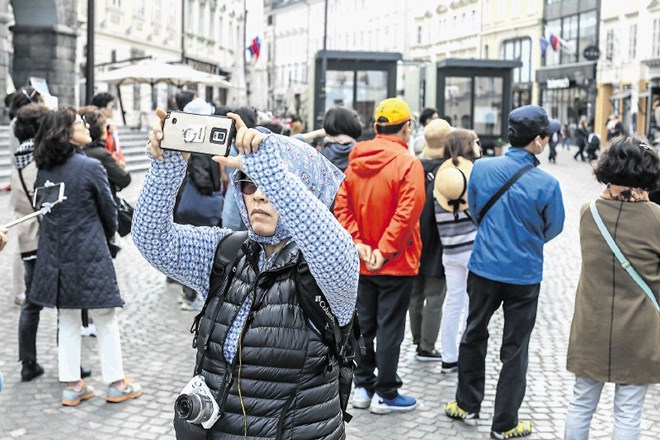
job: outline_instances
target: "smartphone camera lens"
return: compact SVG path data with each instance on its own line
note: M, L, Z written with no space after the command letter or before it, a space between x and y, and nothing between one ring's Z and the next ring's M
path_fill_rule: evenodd
M172 121L172 125L175 125L177 122L177 118L173 118Z

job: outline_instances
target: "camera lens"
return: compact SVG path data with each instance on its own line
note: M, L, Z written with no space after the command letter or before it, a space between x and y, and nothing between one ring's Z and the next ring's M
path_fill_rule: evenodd
M172 125L175 125L177 122L177 118L172 118Z
M191 423L202 423L210 419L213 414L213 405L209 397L203 394L198 394L192 393L190 394L183 394L178 397L175 403L175 411L178 418L188 421Z

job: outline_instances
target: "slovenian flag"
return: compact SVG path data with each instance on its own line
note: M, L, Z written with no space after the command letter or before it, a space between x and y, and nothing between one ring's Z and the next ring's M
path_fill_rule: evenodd
M247 50L250 52L251 56L255 58L255 61L258 61L260 54L261 41L259 36L256 36L251 42Z

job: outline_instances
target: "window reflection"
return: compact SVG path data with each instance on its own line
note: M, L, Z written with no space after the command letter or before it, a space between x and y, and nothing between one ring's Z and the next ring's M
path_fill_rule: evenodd
M474 115L474 130L478 133L488 135L501 136L501 125L502 117L501 110L503 106L502 98L503 84L503 79L500 77L475 77L475 92Z
M325 112L336 105L342 105L351 108L354 106L353 98L354 88L354 71L346 71L328 70L326 74L326 89Z
M452 119L454 126L460 128L471 129L471 122L472 118L471 109L471 92L472 82L471 78L453 77L447 77L445 85L445 111L449 114Z

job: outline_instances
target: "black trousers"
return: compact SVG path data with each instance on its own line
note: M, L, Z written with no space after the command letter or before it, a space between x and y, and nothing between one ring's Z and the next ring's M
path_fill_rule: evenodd
M400 346L404 338L406 317L410 300L414 276L366 276L360 275L357 302L358 317L366 348L366 355L362 356L358 350L356 354L357 367L354 371L354 379L356 386L365 388L370 392L374 392L386 399L391 399L396 397L402 382L397 373L400 350ZM377 353L373 345L376 339L378 347ZM377 367L378 375L373 374Z
M489 336L488 325L493 314L502 303L504 315L504 325L500 359L502 363L495 399L495 410L492 425L494 431L506 431L518 425L518 411L524 398L526 387L526 375L528 364L528 347L532 331L535 324L540 284L530 285L518 285L503 283L487 279L470 272L468 278L469 312L466 330L460 345L458 365L458 386L456 396L459 407L470 412L479 412L484 395L485 377L485 361Z
M40 313L43 307L35 304L30 301L30 291L37 259L23 260L25 274L26 298L22 306L19 321L18 337L19 353L19 360L24 361L37 361L36 342L37 332L40 319Z

